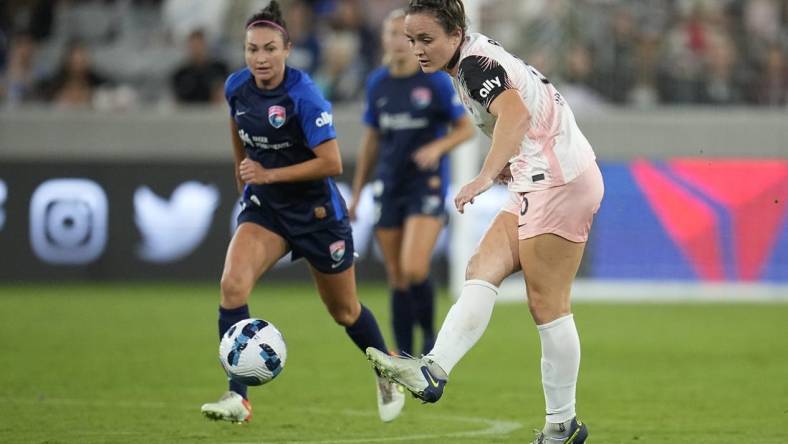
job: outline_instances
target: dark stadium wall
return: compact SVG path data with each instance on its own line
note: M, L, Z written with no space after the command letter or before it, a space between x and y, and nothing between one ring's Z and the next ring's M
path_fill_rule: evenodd
M237 196L232 177L232 164L211 162L181 164L162 162L151 164L140 162L62 162L52 163L12 161L0 163L0 187L6 191L0 195L0 273L1 281L104 280L124 279L141 280L195 280L218 281L238 208ZM357 269L361 279L384 280L385 272L379 259L375 259L370 240L371 214L364 214L362 222L367 232ZM270 275L271 279L311 279L303 261L291 263L286 256ZM445 261L436 258L434 278L442 282L446 275ZM352 173L351 166L340 180L349 181Z
M171 162L71 162L7 161L0 163L0 281L117 280L218 280L238 207L230 163L210 162L175 163ZM785 201L788 188L788 160L679 158L665 161L601 162L607 188L602 207L596 218L579 276L614 280L788 283L788 214ZM363 197L354 231L358 252L358 273L360 280L384 280L385 274L371 237L373 207L369 193ZM271 279L311 279L302 260L292 265L286 257L270 275ZM445 235L438 241L433 274L437 282L446 282L446 257L452 251ZM479 238L499 207L492 205L474 224L473 234ZM502 186L489 190L493 203L505 199L507 192ZM350 164L338 181L344 193L354 170Z

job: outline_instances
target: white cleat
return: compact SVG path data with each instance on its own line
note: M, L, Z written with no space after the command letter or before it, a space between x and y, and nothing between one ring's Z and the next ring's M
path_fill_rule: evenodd
M202 414L208 418L214 420L221 420L239 423L249 421L252 416L252 408L250 403L240 395L233 391L226 391L216 403L207 403L202 405L201 410Z
M376 376L377 388L376 392L378 409L380 419L384 422L391 422L399 416L404 406L405 400L404 388L398 384L391 382L384 377Z

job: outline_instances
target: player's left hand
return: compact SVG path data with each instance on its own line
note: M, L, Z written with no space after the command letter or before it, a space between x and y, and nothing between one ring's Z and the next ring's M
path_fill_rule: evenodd
M429 171L430 170L435 170L438 166L443 153L438 146L427 144L416 150L412 157L414 161L420 169Z
M464 185L456 195L454 200L455 206L459 213L464 213L464 206L467 204L473 204L475 197L481 194L490 188L493 184L493 180L485 177L478 176L470 182Z
M239 170L240 176L244 183L257 185L274 183L274 179L273 170L264 168L260 163L249 158L245 158L240 164Z

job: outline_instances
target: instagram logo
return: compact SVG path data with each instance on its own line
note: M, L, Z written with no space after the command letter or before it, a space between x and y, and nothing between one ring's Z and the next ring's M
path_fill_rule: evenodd
M105 248L107 237L108 206L106 195L101 187L93 181L85 179L54 179L43 182L33 193L30 209L30 239L33 250L39 259L52 264L86 264L98 258Z

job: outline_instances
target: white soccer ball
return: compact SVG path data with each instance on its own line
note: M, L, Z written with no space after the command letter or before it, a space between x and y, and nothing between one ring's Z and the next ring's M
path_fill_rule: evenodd
M273 324L261 319L250 318L240 321L232 326L222 337L219 349L219 356L221 364L230 378L245 385L256 386L264 384L272 380L283 370L286 360L286 347L283 336Z

